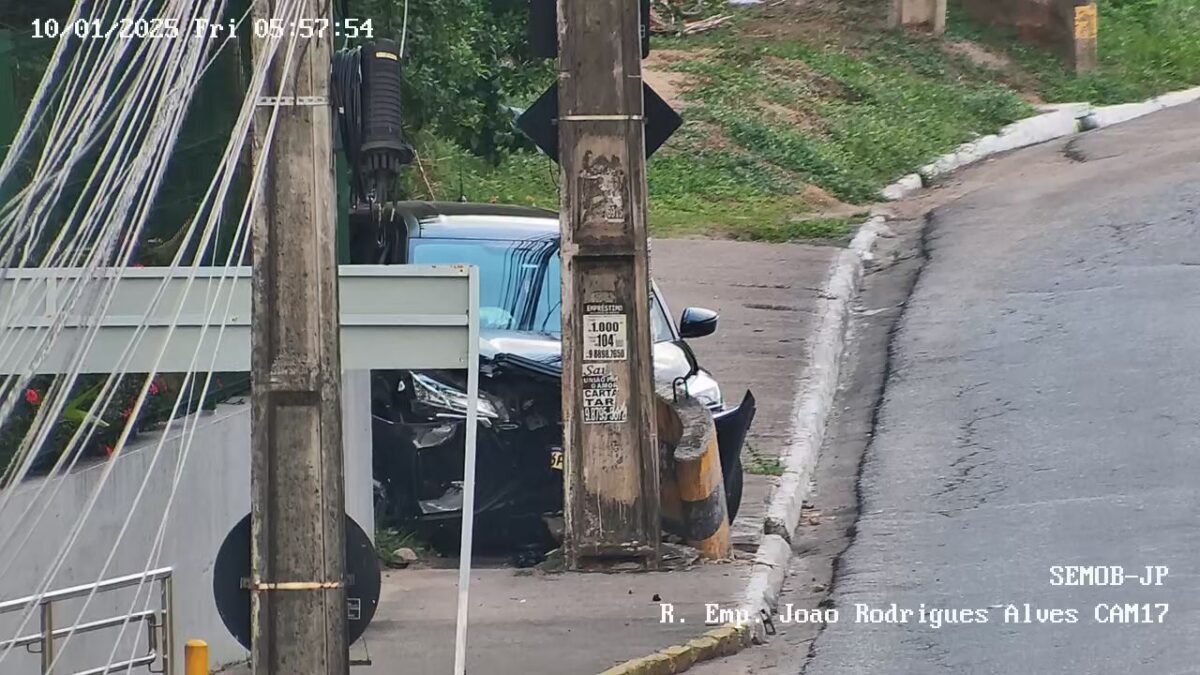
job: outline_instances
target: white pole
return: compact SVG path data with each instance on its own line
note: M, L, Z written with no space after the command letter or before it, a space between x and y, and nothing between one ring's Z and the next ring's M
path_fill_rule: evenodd
M465 435L464 494L462 517L456 633L454 675L466 675L466 642L469 606L469 586L471 570L475 493L476 446L479 364L479 291L478 268L472 265L469 269L469 292L468 315L469 330L466 431Z

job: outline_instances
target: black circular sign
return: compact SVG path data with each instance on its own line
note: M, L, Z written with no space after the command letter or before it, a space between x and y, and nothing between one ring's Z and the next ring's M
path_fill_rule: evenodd
M247 514L227 535L220 548L214 565L213 592L219 614L225 626L243 647L251 649L250 591L243 587L243 579L248 579L250 574L251 538L250 514ZM351 644L359 639L372 619L377 608L381 585L381 574L376 552L367 535L359 525L347 515L345 528L346 542L346 569L350 582L347 587L348 639ZM268 581L309 581L288 579Z

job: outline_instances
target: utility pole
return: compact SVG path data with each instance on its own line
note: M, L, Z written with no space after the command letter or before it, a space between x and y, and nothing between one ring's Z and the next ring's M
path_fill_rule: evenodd
M341 380L336 255L336 228L329 79L332 54L331 31L305 31L302 26L320 26L313 19L331 19L329 0L304 0L300 8L281 15L282 0L254 0L254 19L262 26L280 26L285 35L260 99L255 122L255 165L265 163L265 179L253 228L252 395L252 522L251 611L253 667L257 675L347 675L348 670L342 433L340 423ZM272 141L265 146L267 128L277 107L278 113ZM288 42L297 31L300 36L288 63ZM264 39L254 38L257 58L264 57Z
M936 36L944 34L947 9L947 0L892 0L889 12L888 23L891 28L899 27L922 28L929 31Z
M658 566L660 537L659 464L655 423L649 308L649 280L646 220L646 172L639 0L559 0L559 151L562 174L563 409L565 444L565 551L568 568L584 569L599 561L635 560L650 570Z

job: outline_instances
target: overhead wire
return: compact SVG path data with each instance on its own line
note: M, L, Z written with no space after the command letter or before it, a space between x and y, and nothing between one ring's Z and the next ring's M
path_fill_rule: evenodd
M128 426L118 443L118 447L115 450L114 457L110 461L106 467L106 469L111 469L112 464L116 461L117 456L128 439ZM60 553L65 554L70 548L70 547L78 537L80 530L77 524L67 545L64 545L63 549ZM81 516L80 522L85 522L88 514L90 514L91 507L93 507L95 503L95 497L98 492L94 492L92 496L93 497L89 502L88 508L85 511ZM144 403L146 390L149 380L147 380L147 383L144 383L137 402L138 408L143 403ZM177 254L176 259L173 264L173 269L178 263L178 257L182 254L183 246ZM63 555L60 555L58 560L55 565L55 572L57 571L57 567L61 565ZM218 218L214 210L213 219ZM48 574L47 577L52 577L54 574ZM108 470L105 471L105 477L107 477ZM227 191L227 185L223 188ZM173 321L172 326L177 325ZM4 655L0 655L0 659L2 659ZM212 231L210 227L208 231ZM277 114L277 109L274 113ZM110 376L110 383L112 379Z
M152 548L151 559L155 559L161 551L162 538L164 534L170 506L174 499L174 495L180 478L182 474L182 467L186 462L186 456L189 451L192 440L196 427L196 418L193 416L194 421L190 430L186 437L185 446L181 451L181 456L177 468L171 492L168 501L168 505L164 512L155 542ZM235 251L231 251L230 255L239 254L243 251L236 250L245 246L248 238L243 236L241 231L249 220L248 217L242 219L239 225L239 233L237 238L242 240L241 247L235 247ZM160 438L160 442L155 451L155 456L151 463L156 464L163 445L166 441L168 434L165 432ZM135 504L139 501L149 480L149 474L147 474L139 491L138 497L135 498ZM118 539L122 539L128 527L132 516L132 511L130 515L126 520ZM212 377L211 367L206 378L205 391L206 391ZM205 326L205 331L211 322L211 312L215 309L215 305L210 307L210 321L206 321ZM274 127L274 119L278 113L277 104L276 109L273 113L272 118L271 127ZM228 312L228 303L232 302L232 296L229 296L227 300L226 312L221 316L225 316ZM145 570L148 571L153 564L153 561L148 560ZM173 420L178 407L179 399L177 399L176 408L171 415ZM115 654L115 650L118 643L114 643L114 650L113 655L110 655L110 663ZM255 177L254 183L256 184L261 177L261 173ZM210 226L207 233L211 235L211 223L215 222L215 218L210 222ZM122 626L122 635L128 623L127 620ZM110 558L106 561L105 570L111 562L111 553ZM63 641L63 647L69 640L69 634ZM195 357L199 357L199 351L194 355L193 362L193 366L195 362ZM224 323L219 329L222 334L224 330ZM143 389L142 396L146 395L143 384ZM248 209L253 205L248 203L247 207ZM104 569L100 572L103 578ZM189 370L189 378L193 375ZM80 617L81 618L84 610L81 610ZM185 427L188 421L185 418ZM143 628L139 625L139 631ZM147 603L149 600L149 596L147 596ZM222 278L221 283L225 280ZM88 600L90 603L90 596Z

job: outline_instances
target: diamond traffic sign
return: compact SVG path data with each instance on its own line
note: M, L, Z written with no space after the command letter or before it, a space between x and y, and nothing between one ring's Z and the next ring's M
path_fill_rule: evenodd
M558 86L556 82L544 93L517 119L517 127L545 153L556 162L559 158L558 135ZM647 159L682 125L683 119L647 84L643 83L645 125L645 150Z

